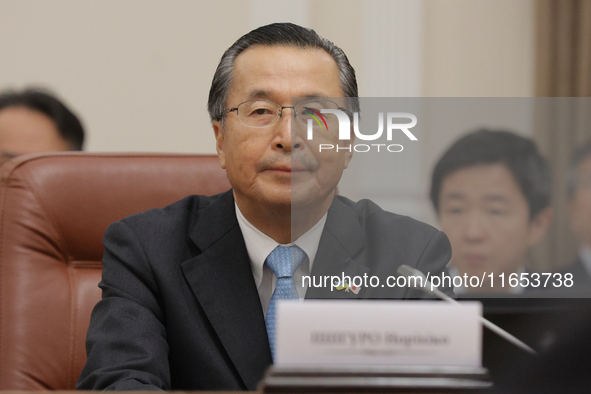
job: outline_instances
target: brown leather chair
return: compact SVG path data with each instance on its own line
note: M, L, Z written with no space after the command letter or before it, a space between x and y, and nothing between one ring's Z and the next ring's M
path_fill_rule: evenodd
M0 173L0 390L14 390L73 389L86 360L85 339L92 309L101 296L98 285L101 275L102 235L110 223L132 214L156 207L162 207L191 194L211 195L230 189L229 183L215 156L142 154L115 154L60 153L21 156L3 164Z

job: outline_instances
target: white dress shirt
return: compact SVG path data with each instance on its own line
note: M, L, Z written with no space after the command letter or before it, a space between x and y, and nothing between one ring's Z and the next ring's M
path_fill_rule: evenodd
M302 286L302 277L310 274L318 248L321 235L325 225L327 217L327 213L309 230L292 243L286 244L280 244L262 232L249 222L243 215L235 202L236 213L237 219L244 238L251 265L253 276L257 287L263 310L265 316L272 295L275 288L276 278L274 274L264 263L269 254L278 246L291 246L295 245L299 247L306 253L307 257L300 265L294 273L294 279L300 300L304 298L308 286Z
M581 260L589 275L590 277L591 275L591 247L587 246L582 246L579 252L579 256Z

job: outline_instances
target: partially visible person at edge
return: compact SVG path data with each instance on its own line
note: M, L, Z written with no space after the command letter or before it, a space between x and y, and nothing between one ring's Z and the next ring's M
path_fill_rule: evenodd
M569 267L563 270L562 274L569 273L573 275L574 284L572 290L585 293L591 293L591 141L589 141L574 151L573 153L567 177L568 208L567 206L568 217L571 228L579 244L579 249L577 258L573 261Z
M35 89L29 89L22 91L5 91L0 94L0 164L21 154L58 151L82 151L84 139L84 129L79 119L70 109L58 99L47 91Z

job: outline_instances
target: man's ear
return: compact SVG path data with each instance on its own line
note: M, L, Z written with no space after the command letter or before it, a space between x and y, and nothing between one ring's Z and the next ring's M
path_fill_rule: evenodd
M542 210L536 214L536 215L530 222L530 231L528 241L529 246L532 246L539 242L546 232L551 223L554 216L554 212L551 207L547 207Z
M225 159L224 144L224 130L221 121L213 121L212 124L216 140L216 149L220 163L221 168L226 169Z

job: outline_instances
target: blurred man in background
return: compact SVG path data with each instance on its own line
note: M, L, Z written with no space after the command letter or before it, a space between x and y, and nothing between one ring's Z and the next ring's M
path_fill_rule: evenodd
M461 286L453 289L458 294L473 292L497 292L520 293L525 290L520 279L518 286L510 286L509 275L516 274L520 277L526 273L526 255L529 248L537 243L545 233L553 217L553 212L549 205L551 196L551 180L549 168L545 160L539 153L533 141L510 132L502 131L479 130L468 134L458 140L442 155L433 172L430 197L437 213L442 229L449 238L452 246L452 258L450 264L450 275L485 277L482 287ZM504 273L504 287L499 275Z
M0 94L0 164L8 159L22 154L55 151L82 150L84 139L84 130L80 121L63 103L49 93L39 90L29 89L21 92L9 91Z
M571 160L568 178L568 195L569 199L568 208L568 215L571 228L580 244L579 254L572 266L566 269L564 273L572 273L574 284L573 290L591 290L591 141L589 141L574 152Z

